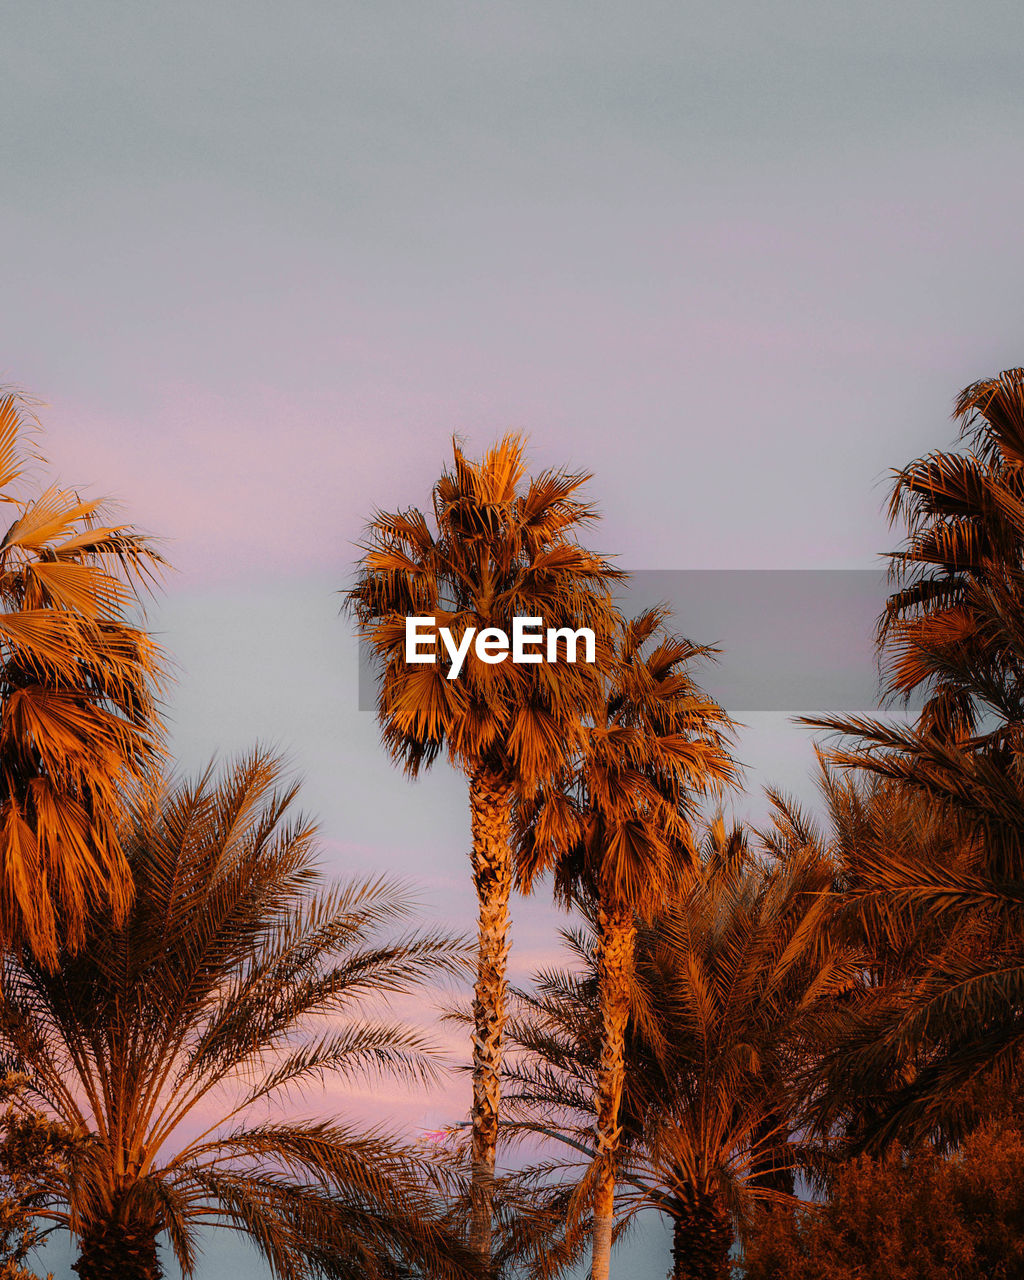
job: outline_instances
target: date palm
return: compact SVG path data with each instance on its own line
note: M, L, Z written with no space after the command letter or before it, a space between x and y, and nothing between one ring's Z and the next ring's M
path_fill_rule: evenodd
M26 469L31 468L30 423L24 402L9 392L0 396L0 499L10 513L0 555L0 947L29 945L41 961L54 963L60 948L82 942L88 909L105 902L121 920L131 898L131 881L117 832L123 801L138 793L158 751L160 727L155 700L161 657L152 639L131 621L136 587L149 580L160 559L146 540L129 526L109 523L102 505L53 486L24 497Z
M648 919L691 878L698 860L691 831L698 799L734 780L736 770L726 745L730 724L725 712L699 689L689 673L690 664L708 651L663 632L664 612L653 609L620 624L603 700L589 723L579 758L521 808L522 844L521 873L528 886L537 873L553 866L556 894L567 903L581 892L596 904L598 988L602 1027L600 1060L595 1082L597 1119L592 1278L607 1280L610 1263L620 1105L625 1069L625 1042L638 919Z
M386 749L414 776L443 751L469 778L473 877L479 906L477 971L474 997L471 1241L482 1258L490 1255L510 899L513 875L509 828L513 798L564 765L581 743L581 718L600 695L599 672L610 626L609 584L618 574L606 561L580 546L576 536L597 516L594 506L579 496L587 475L554 470L526 478L523 440L510 434L474 463L455 445L453 468L443 473L433 489L431 518L416 508L394 513L377 512L370 524L356 584L346 596L379 667L378 716ZM406 618L433 617L458 640L468 627L497 627L511 636L515 617L541 618L546 628L592 628L597 638L597 663L486 664L471 651L457 680L447 679L449 664L408 664L404 658Z
M246 1234L285 1280L315 1277L470 1276L470 1256L446 1231L429 1164L383 1132L334 1121L298 1120L279 1110L289 1091L311 1089L329 1075L343 1080L367 1072L414 1079L431 1076L433 1058L422 1036L367 1006L465 962L465 952L442 935L402 930L410 904L398 887L381 880L325 886L314 863L314 831L305 819L290 814L295 789L280 787L276 764L258 753L217 778L172 785L138 814L122 839L136 889L128 914L94 913L77 952L62 951L54 968L40 965L29 948L7 954L0 987L0 1047L8 1064L28 1075L31 1102L71 1133L66 1177L55 1180L47 1216L78 1236L80 1280L156 1280L162 1274L157 1239L166 1237L185 1276L194 1274L199 1227L224 1226Z
M629 996L619 1158L620 1222L644 1207L655 1207L673 1220L675 1280L725 1280L735 1227L754 1205L793 1205L792 1171L798 1159L793 1140L802 1101L792 1086L795 1065L812 1052L819 1015L858 978L858 957L832 942L826 927L832 867L809 848L778 861L750 849L744 832L729 832L717 821L703 839L699 867L687 886L674 890L651 921L639 925ZM519 1047L507 1092L511 1112L524 1131L552 1135L570 1148L593 1151L598 1116L594 1101L603 1055L599 924L592 908L587 929L571 936L576 968L539 975L533 995L519 995L519 1014L511 1023L511 1041ZM566 1199L564 1186L550 1190L552 1167L541 1166L540 1179L550 1197ZM565 1160L563 1175L572 1173L572 1159Z
M895 698L924 694L924 709L914 724L903 725L864 718L825 718L809 722L850 737L850 744L830 753L834 763L885 779L926 805L959 838L960 854L954 858L908 857L874 860L872 893L895 909L929 911L944 934L963 943L935 950L935 963L906 1014L894 1014L903 1045L931 1043L928 1065L893 1100L882 1129L890 1134L907 1124L916 1132L937 1122L950 1098L987 1070L1011 1072L1024 1046L1024 925L1020 889L1024 876L1024 425L1024 370L1013 369L964 389L955 406L965 448L921 457L896 475L891 502L892 519L907 522L908 539L893 557L895 585L878 628L887 692Z

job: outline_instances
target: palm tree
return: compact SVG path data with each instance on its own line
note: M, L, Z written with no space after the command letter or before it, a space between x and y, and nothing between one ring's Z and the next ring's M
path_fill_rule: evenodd
M378 716L386 749L414 776L443 750L469 778L473 876L478 902L478 962L474 997L471 1241L483 1259L490 1256L510 900L513 875L509 830L513 797L564 765L581 743L581 716L598 697L610 618L608 585L618 574L606 561L579 546L575 535L597 516L595 508L578 496L587 475L548 471L526 481L523 440L510 434L474 463L455 445L453 470L444 472L432 492L433 525L420 510L376 514L369 526L357 582L346 598L379 665ZM468 628L496 627L511 636L514 618L541 618L546 628L592 628L596 638L596 663L485 663L471 651L457 679L448 679L449 663L409 664L405 659L406 618L432 617L459 641Z
M1024 933L1020 885L1024 878L1024 509L1024 370L1013 369L964 389L955 408L966 450L931 453L896 474L890 508L893 520L906 520L909 537L892 558L895 587L878 627L886 693L895 699L924 694L924 707L915 723L904 725L865 718L822 717L807 723L849 736L851 743L828 754L835 764L882 778L925 805L956 837L960 852L952 858L914 856L874 861L868 891L893 909L926 911L957 945L936 947L933 968L919 972L920 985L906 1013L895 1013L889 1027L906 1052L931 1044L927 1061L890 1101L879 1129L890 1136L906 1124L917 1133L937 1123L949 1100L987 1071L1012 1072L1024 1046L1024 960L1019 942Z
M807 848L782 861L750 849L744 832L727 832L720 821L711 825L702 844L699 868L686 887L674 891L651 922L640 925L629 999L620 1143L620 1216L623 1226L638 1209L654 1206L673 1220L675 1280L725 1280L735 1228L755 1205L794 1205L792 1171L799 1160L793 1137L803 1102L794 1089L795 1067L813 1052L818 1018L858 977L858 956L831 942L827 929L832 866ZM510 1023L510 1041L522 1050L510 1071L508 1105L521 1131L551 1136L588 1154L596 1149L594 1089L602 1068L604 1030L600 997L600 928L593 908L585 930L569 937L577 965L571 970L538 975L534 994L519 994L520 1015ZM552 1165L539 1167L540 1193L568 1202L564 1183L551 1189ZM571 1247L560 1252L559 1263L572 1260ZM573 1159L566 1158L562 1173L572 1173Z
M137 794L159 750L160 725L154 700L162 660L152 639L130 621L137 586L149 582L161 559L143 537L128 526L107 523L103 506L56 487L20 497L18 483L34 459L28 444L31 424L24 401L11 392L0 395L0 501L9 505L12 518L0 546L0 947L30 946L41 961L54 964L59 950L83 941L89 908L105 902L121 920L131 899L131 882L118 837L118 821L125 799Z
M406 917L410 904L399 888L381 879L324 887L313 859L314 828L290 812L295 788L280 788L276 763L257 753L217 780L208 772L195 783L172 784L139 813L122 839L136 888L129 913L91 916L81 948L61 952L55 967L42 966L27 946L5 958L0 989L0 1048L8 1065L28 1075L31 1099L73 1136L48 1217L78 1236L80 1280L156 1280L161 1274L157 1238L166 1236L185 1276L193 1275L201 1224L224 1225L248 1235L281 1278L338 1277L470 1276L475 1270L467 1252L449 1237L427 1160L378 1130L364 1132L341 1122L295 1120L273 1111L287 1091L307 1088L331 1074L345 1078L365 1072L429 1079L433 1070L429 1048L419 1033L360 1009L362 1002L406 991L421 980L465 964L466 952L438 933L389 932Z
M609 1273L620 1106L625 1068L625 1041L638 918L649 919L689 878L697 861L692 832L696 798L735 779L735 767L724 742L731 726L725 712L696 687L687 665L708 652L683 639L663 634L664 611L650 610L621 625L603 700L589 724L581 756L550 783L542 786L520 816L523 850L520 870L527 887L538 872L554 866L556 894L568 904L581 892L596 904L598 983L602 1028L600 1061L595 1082L597 1119L592 1280L606 1280Z

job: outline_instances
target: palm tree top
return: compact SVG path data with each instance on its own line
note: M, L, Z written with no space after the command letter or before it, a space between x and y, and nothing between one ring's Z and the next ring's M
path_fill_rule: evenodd
M62 937L74 943L83 936L85 914L94 903L105 902L124 912L132 892L116 830L125 798L139 795L163 747L159 700L166 674L163 654L136 617L141 587L151 587L163 561L149 541L129 525L110 522L104 504L52 485L39 491L24 484L41 455L36 451L31 410L23 398L10 391L0 394L0 503L6 504L12 518L0 540L0 844L0 942L17 946L25 940L53 962Z
M589 474L551 469L529 479L526 474L524 438L509 433L475 462L453 441L453 462L433 487L429 517L416 507L394 512L377 511L369 523L355 584L344 597L377 661L380 680L378 712L386 748L414 774L444 750L468 772L484 766L507 776L537 778L564 758L566 743L576 741L580 707L596 697L596 671L588 664L486 664L471 651L457 680L448 680L446 664L408 665L404 658L405 622L407 617L433 617L457 637L468 628L497 627L510 634L514 617L541 617L548 628L589 626L596 633L598 666L606 656L611 622L610 585L622 575L608 560L582 547L576 535L598 516L595 505L579 496Z
M906 526L907 540L889 556L894 587L878 625L884 692L890 698L906 700L919 688L928 696L922 724L960 735L973 731L986 704L1000 712L1005 699L1006 651L1015 639L1003 616L1014 611L1018 585L1013 577L1024 565L1024 369L1015 368L968 386L958 395L954 412L964 450L933 451L895 472L889 503L890 521Z
M543 871L554 867L556 893L568 902L580 891L594 895L613 911L626 907L645 915L657 908L665 895L684 883L698 858L692 832L700 801L734 783L739 771L729 751L734 726L725 711L698 686L689 669L691 664L715 651L667 631L668 610L653 608L617 623L612 659L605 673L604 694L592 717L584 723L584 741L580 752L554 782L539 786L517 816L520 849L519 874L526 887Z

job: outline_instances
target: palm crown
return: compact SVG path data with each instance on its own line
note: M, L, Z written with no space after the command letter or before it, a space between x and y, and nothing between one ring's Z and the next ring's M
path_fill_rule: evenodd
M613 660L606 674L604 698L584 728L584 744L577 760L519 806L520 874L526 882L547 865L554 864L556 891L566 902L581 894L594 900L598 935L598 989L603 1027L601 1059L595 1084L597 1119L592 1280L606 1280L609 1275L616 1160L630 986L633 973L637 917L648 917L691 878L697 861L692 832L698 797L731 781L736 771L725 744L731 725L723 709L705 696L691 677L688 665L709 651L663 631L665 612L655 609L618 624Z
M905 696L923 686L928 695L923 722L969 735L983 718L1020 723L1024 718L1024 634L1019 621L1024 593L1024 369L1013 369L965 388L954 408L967 449L961 452L936 452L914 461L896 475L890 502L891 517L905 520L910 533L904 546L891 556L896 585L880 624L889 693Z
M692 834L699 798L735 780L737 770L727 747L732 725L723 709L702 691L689 672L693 663L713 651L665 631L666 611L652 608L630 620L618 621L602 699L583 726L583 747L570 766L542 784L518 807L519 875L527 888L541 871L553 869L556 892L567 902L581 891L592 895L605 909L647 915L657 908L664 897L685 882L697 859Z
M128 526L105 523L103 505L53 486L30 498L19 497L17 484L31 459L25 443L29 431L24 406L13 393L0 397L0 501L12 508L13 519L0 542L0 902L0 942L10 946L27 941L41 958L53 960L60 945L82 941L88 908L105 901L120 918L131 897L131 885L117 830L124 800L139 792L159 750L160 727L155 699L162 663L154 641L130 620L137 585L148 580L161 560L144 538Z
M630 974L618 1161L621 1221L643 1208L656 1207L673 1219L675 1231L675 1277L708 1280L726 1275L733 1220L743 1221L754 1203L793 1203L791 1176L797 1157L791 1141L799 1112L793 1070L814 1048L819 1015L858 980L859 956L827 933L832 865L818 850L804 846L777 861L750 847L745 833L715 820L704 834L694 874L637 933L635 970ZM510 1037L521 1051L509 1073L508 1101L515 1121L525 1131L552 1135L591 1152L600 1118L595 1104L605 1039L601 1002L601 939L595 911L590 907L587 928L569 935L576 967L538 975L535 994L520 993ZM581 1212L580 1194L552 1181L553 1166L540 1166L537 1198ZM578 1255L583 1235L573 1224L550 1256L560 1264ZM580 1168L571 1152L563 1163L563 1177Z
M1024 370L1013 369L964 389L955 405L967 451L927 455L897 474L890 510L908 521L908 540L894 558L897 584L878 626L890 693L903 696L920 689L928 696L916 724L834 716L808 722L849 736L853 741L828 753L833 763L887 780L895 805L924 807L942 825L953 852L923 840L870 862L862 889L895 918L909 910L928 913L940 923L945 942L916 973L904 1000L890 989L890 1009L865 1037L865 1060L878 1066L886 1054L917 1075L896 1089L874 1127L891 1135L901 1126L920 1132L936 1124L956 1094L986 1071L1007 1072L1019 1058L1024 1039L1020 1010L1024 972L1020 944L1020 883L1024 875L1024 788L1021 777L1024 681Z
M448 680L446 663L407 665L404 656L406 618L433 616L457 638L468 628L498 627L510 634L514 617L541 617L550 628L591 626L600 642L609 628L608 584L618 575L606 561L579 545L574 535L596 517L595 508L577 495L587 475L549 471L525 482L524 443L510 434L474 464L455 445L453 469L442 474L433 491L434 530L422 511L378 512L371 522L357 583L346 596L381 668L378 713L386 746L414 773L446 747L455 762L470 772L484 763L509 777L535 779L556 767L579 738L580 707L593 701L598 684L594 665L559 663L556 679L547 664L484 663L471 651L457 680Z

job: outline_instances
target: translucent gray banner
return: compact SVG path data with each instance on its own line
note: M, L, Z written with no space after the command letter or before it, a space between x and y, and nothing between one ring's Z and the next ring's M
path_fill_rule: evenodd
M621 610L629 616L655 605L667 606L672 612L671 629L698 644L719 648L718 660L705 662L694 673L702 687L734 715L746 712L866 712L878 706L879 684L874 639L876 623L890 589L884 570L638 570L617 587L616 596ZM372 710L375 705L375 672L368 646L359 644L359 709Z

